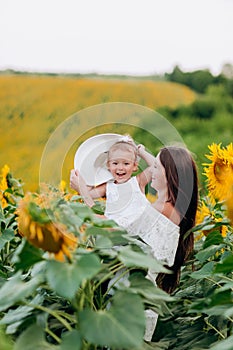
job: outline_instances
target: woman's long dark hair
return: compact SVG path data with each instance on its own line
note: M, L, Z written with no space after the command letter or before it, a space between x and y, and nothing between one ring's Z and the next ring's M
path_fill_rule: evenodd
M198 186L197 171L195 163L189 151L184 148L171 146L162 148L159 154L160 161L164 168L166 176L168 189L168 200L174 207L180 216L180 234L178 246L173 266L168 268L174 273L170 274L159 273L156 280L158 286L170 294L175 290L179 283L180 277L180 269L189 256L193 249L194 241L193 232L189 233L184 239L185 233L195 225L195 219L198 202Z

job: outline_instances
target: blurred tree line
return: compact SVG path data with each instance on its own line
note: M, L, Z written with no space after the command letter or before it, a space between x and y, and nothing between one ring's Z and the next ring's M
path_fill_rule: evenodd
M199 93L205 93L210 85L217 85L222 84L225 86L227 93L233 96L233 65L228 63L223 66L222 71L219 75L215 76L211 74L210 70L198 70L191 72L184 72L178 67L180 66L175 66L172 73L165 73L165 78L169 81L180 83L188 86L195 91Z
M188 115L191 117L195 117L203 119L209 119L220 111L232 114L233 112L233 65L229 64L225 64L220 74L216 76L212 75L209 70L199 70L191 72L183 72L177 65L171 73L165 73L165 78L166 80L182 84L189 86L191 89L197 92L198 98L191 104L187 106L180 105L176 108L166 107L161 108L159 111L168 117L177 118L183 115Z
M189 149L194 155L199 169L201 169L204 162L206 163L205 154L207 149L213 142L220 143L225 146L233 141L232 137L233 133L233 65L227 63L223 68L221 74L214 76L207 70L201 70L190 72L183 72L179 67L175 67L172 73L165 73L164 79L177 83L187 85L196 93L196 99L190 104L181 104L175 107L171 107L167 105L159 108L156 111L166 118L176 129ZM143 119L143 128L151 131L151 134L143 130L138 130L134 136L137 141L144 144L146 139L146 146L152 153L157 154L162 144L153 136L158 134L158 126L154 122L153 118ZM206 183L206 179L200 170L199 175L200 186L204 188Z

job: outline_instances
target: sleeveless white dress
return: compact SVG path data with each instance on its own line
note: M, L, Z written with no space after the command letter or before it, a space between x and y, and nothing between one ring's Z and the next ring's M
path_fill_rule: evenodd
M145 195L141 191L136 177L135 176L125 183L120 184L116 184L112 181L108 182L106 186L106 203L105 216L110 219L114 220L117 224L126 230L131 236L139 236L151 249L152 256L163 263L169 266L173 265L178 244L179 238L179 227L162 214L155 209L147 199ZM145 341L150 341L154 332L157 322L158 314L149 309L145 311L146 315L146 331L144 337ZM157 273L149 269L147 277L156 285L156 279Z
M106 206L104 215L108 218L113 220L120 226L126 229L130 225L135 221L135 219L139 218L146 207L150 204L146 197L140 189L136 176L130 178L127 182L120 184L115 184L113 180L110 180L106 185Z

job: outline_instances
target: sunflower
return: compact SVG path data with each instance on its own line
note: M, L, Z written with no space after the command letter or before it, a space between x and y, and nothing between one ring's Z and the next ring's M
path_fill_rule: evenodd
M224 224L220 226L211 229L205 230L205 226L204 222L207 221L207 225L213 224L220 223L222 222L224 218L222 217L217 217L215 208L214 208L216 203L211 199L205 201L203 200L198 207L196 218L196 225L199 225L203 223L203 229L202 229L200 234L196 236L196 240L197 240L204 236L207 236L210 232L215 231L219 231L223 237L226 237L228 229L228 227Z
M201 201L200 206L199 204L196 216L196 225L198 225L202 223L206 217L212 216L211 215L211 213L209 208L206 204L205 201Z
M65 225L61 223L57 223L53 222L49 214L49 209L44 209L44 203L48 204L48 199L43 195L34 195L29 193L20 201L16 212L17 216L18 227L20 235L25 237L32 244L54 255L55 259L60 261L64 261L66 257L71 260L71 252L77 247L77 237L67 231L67 229Z
M219 200L223 201L227 199L229 193L229 189L233 182L233 143L229 144L226 148L221 148L221 144L216 144L214 143L208 147L210 151L210 154L205 156L212 162L203 164L204 166L204 174L207 178L207 186L211 197Z
M66 181L62 180L61 180L59 184L59 190L63 193L67 192L66 191L67 186Z

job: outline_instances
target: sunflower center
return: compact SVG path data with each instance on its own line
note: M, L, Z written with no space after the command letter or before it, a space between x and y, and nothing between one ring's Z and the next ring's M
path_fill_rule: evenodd
M217 181L222 184L226 183L227 181L232 179L233 175L233 166L231 165L227 165L222 162L223 161L219 161L215 163L214 168L214 173Z

